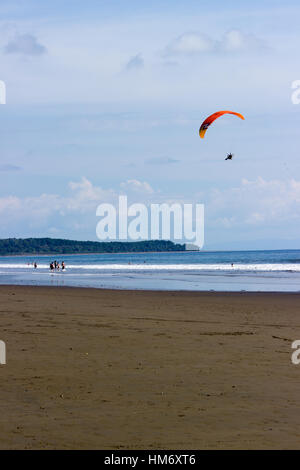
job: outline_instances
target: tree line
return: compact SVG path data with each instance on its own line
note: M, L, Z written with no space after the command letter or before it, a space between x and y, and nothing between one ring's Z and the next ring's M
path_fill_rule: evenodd
M0 255L45 254L72 254L95 253L116 253L139 252L154 252L177 251L185 251L185 244L176 244L171 241L163 240L154 240L131 242L120 242L116 241L108 242L78 241L61 239L43 238L29 238L23 239L10 238L6 239L0 239Z

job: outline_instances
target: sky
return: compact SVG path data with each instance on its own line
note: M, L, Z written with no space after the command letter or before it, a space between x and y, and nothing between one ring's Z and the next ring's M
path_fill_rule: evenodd
M17 0L0 0L0 79L6 83L6 105L0 104L0 237L52 237L96 241L96 207L103 202L117 203L119 194L126 194L130 203L203 203L205 207L205 249L265 249L300 248L300 173L299 142L300 106L292 103L292 83L300 78L299 62L300 38L299 26L300 6L298 1L247 1L155 0L150 2L113 0L59 1ZM231 109L244 114L245 122L233 116L223 117L211 126L203 140L198 135L199 125L210 114L221 109ZM233 161L224 161L228 152L234 152Z

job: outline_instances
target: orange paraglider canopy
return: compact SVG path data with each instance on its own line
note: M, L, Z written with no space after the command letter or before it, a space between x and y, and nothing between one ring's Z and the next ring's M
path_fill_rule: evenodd
M201 125L199 130L199 134L201 138L204 138L204 136L208 128L216 119L225 114L231 114L235 115L244 120L245 119L243 115L239 113L231 111L225 111L227 110L223 111L219 111L214 113L205 119Z

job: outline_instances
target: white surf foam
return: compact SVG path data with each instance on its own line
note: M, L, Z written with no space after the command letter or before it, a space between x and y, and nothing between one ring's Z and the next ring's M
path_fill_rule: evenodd
M68 270L72 269L76 270L107 271L107 270L114 271L233 271L245 271L276 272L300 272L300 264L268 263L270 264L234 264L233 266L230 264L148 264L145 263L141 264L89 264L67 265ZM0 269L29 269L35 271L32 265L22 264L15 264L0 264ZM49 269L49 265L45 264L38 265L38 269Z

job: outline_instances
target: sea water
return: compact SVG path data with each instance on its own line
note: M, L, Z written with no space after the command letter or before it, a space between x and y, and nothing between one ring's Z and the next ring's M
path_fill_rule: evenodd
M251 291L300 292L300 250L267 250L263 251L181 252L154 253L98 254L76 255L30 256L0 257L0 284L68 286L121 289L180 290L203 291ZM49 265L54 260L65 262L66 270L62 271L50 272ZM37 262L37 270L33 266L33 262Z

